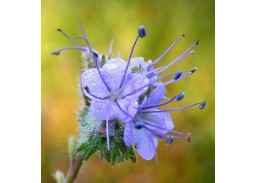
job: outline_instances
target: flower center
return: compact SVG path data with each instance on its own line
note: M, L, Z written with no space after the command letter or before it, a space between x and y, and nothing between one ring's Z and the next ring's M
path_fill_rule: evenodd
M119 89L115 91L111 91L110 94L110 96L113 101L116 100L120 99L121 97L120 93L121 95L121 91Z

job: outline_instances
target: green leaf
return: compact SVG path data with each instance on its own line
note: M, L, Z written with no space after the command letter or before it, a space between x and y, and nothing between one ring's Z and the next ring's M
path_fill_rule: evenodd
M111 164L114 165L116 161L116 151L114 150L112 151L111 152Z
M97 146L92 146L94 147L88 147L84 154L84 159L87 160L90 158L93 153L97 150Z
M133 163L136 163L136 157L134 153L134 151L132 147L131 147L128 149L129 153L129 157Z
M110 151L107 151L106 149L105 158L108 162L109 164L111 160L111 158Z

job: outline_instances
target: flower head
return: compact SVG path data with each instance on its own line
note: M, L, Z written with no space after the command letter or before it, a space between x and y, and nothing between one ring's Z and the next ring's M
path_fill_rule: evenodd
M102 121L106 134L107 147L111 155L109 131L111 129L114 139L123 139L123 142L117 146L113 145L115 153L115 147L119 148L122 143L130 149L134 144L137 151L141 157L147 160L152 159L155 154L159 139L166 139L167 143L171 144L174 139L184 139L190 141L191 134L179 132L174 130L174 125L169 113L186 109L197 106L201 109L205 108L206 102L204 101L195 103L185 107L161 110L162 107L174 101L181 101L185 96L184 91L171 98L167 98L165 87L189 76L194 73L197 69L193 68L184 74L181 69L175 72L165 75L159 75L176 63L184 59L193 53L193 48L199 44L198 40L194 43L178 57L167 65L157 68L155 66L185 35L180 36L160 57L153 61L150 60L146 62L143 57L132 57L138 39L146 36L146 30L144 26L139 27L138 31L138 35L133 45L127 62L120 57L110 58L113 43L111 42L110 50L108 56L103 55L98 53L92 49L87 38L83 28L80 24L83 36L74 36L74 38L79 38L85 40L87 47L81 46L59 29L57 29L75 45L59 49L52 53L58 55L62 51L72 49L76 49L82 51L83 58L88 62L88 68L81 74L81 87L85 99L89 100L88 107L89 114L96 119ZM89 137L93 134L103 134L94 129L95 131L86 136L87 141L90 141ZM122 132L122 138L119 133L112 132L116 130ZM118 124L119 128L114 128L114 123ZM167 78L172 78L164 82L162 81ZM98 130L104 128L97 126ZM97 143L100 142L97 135ZM115 137L115 133L119 136L118 138Z

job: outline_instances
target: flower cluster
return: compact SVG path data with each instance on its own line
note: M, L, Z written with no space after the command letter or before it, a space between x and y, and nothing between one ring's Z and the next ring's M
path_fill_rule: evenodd
M165 87L191 75L196 71L196 67L185 73L181 70L165 75L159 75L176 63L187 57L193 53L193 48L199 44L198 40L194 43L178 57L167 65L157 68L155 66L185 35L180 36L161 56L154 61L150 60L146 62L143 57L132 57L135 46L138 40L146 36L146 30L144 26L139 27L138 31L138 35L130 53L128 62L119 57L111 58L112 41L110 47L109 55L100 54L93 50L89 42L82 26L80 25L83 35L72 37L82 39L86 42L87 46L81 46L73 39L59 29L58 30L75 45L73 46L62 48L54 51L53 54L57 55L64 50L76 49L82 51L82 57L86 63L87 67L81 75L80 86L87 105L86 109L87 115L80 116L81 126L81 137L86 136L86 138L79 143L82 144L81 149L88 147L88 140L94 138L94 134L101 134L106 141L104 148L106 153L112 151L117 147L112 141L120 138L127 148L134 146L140 156L147 160L151 160L155 155L159 139L165 139L169 145L176 139L183 139L190 141L190 133L183 133L174 130L174 125L169 113L197 106L201 109L205 108L206 102L204 101L195 103L186 107L163 110L160 108L174 101L180 101L186 95L182 92L170 98L166 97L166 91ZM94 119L92 123L88 119L89 114ZM91 148L99 149L99 145L93 146ZM100 139L93 142L100 143ZM165 78L167 82L162 82ZM167 78L171 78L167 81Z

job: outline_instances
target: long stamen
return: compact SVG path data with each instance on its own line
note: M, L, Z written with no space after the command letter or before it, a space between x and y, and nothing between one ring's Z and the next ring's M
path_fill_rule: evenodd
M92 51L92 56L95 62L96 67L100 77L108 91L111 92L111 90L107 83L106 82L103 76L102 75L102 74L99 68L98 61L97 62L98 58L98 57L97 53L93 52Z
M90 92L88 86L85 86L84 88L89 95L95 98L100 100L104 100L110 98L110 96L104 97L99 97L95 95Z
M184 136L188 136L188 133L178 132L180 131L171 130L158 126L152 124L145 121L141 121L147 125L151 126L155 128L159 128L159 129L167 131L173 133L178 134Z
M174 138L178 139L187 140L189 143L191 140L191 133L188 133L187 136L175 136L171 135L167 136L170 137L174 139Z
M156 136L160 138L168 139L166 138L169 137L165 134L163 134L157 131L155 131L145 126L143 126L143 128L149 131Z
M174 138L179 139L187 140L189 143L191 140L191 133L187 133L186 136L179 136L169 135L163 134L159 132L153 130L145 126L142 127L149 131L156 136L160 138L162 138L166 139L168 144L172 143Z
M132 55L133 52L136 44L139 38L139 35L138 35L134 43L131 51L130 54L126 67L121 81L119 88L121 88L125 79L129 65L130 65L130 62Z
M114 41L115 40L111 39L109 47L108 58L109 59L111 59L112 51L113 47L113 43Z
M88 46L89 43L87 37L81 36L72 36L72 38L81 39L85 41ZM88 43L87 44L87 42L88 42ZM91 47L91 46L90 45L90 47Z
M165 67L166 66L162 66L162 67L157 68L148 72L145 74L144 74L147 78L148 75L157 73L157 72Z
M203 102L200 102L193 104L190 105L185 107L172 109L165 110L153 111L142 111L142 113L155 113L168 112L172 112L179 111L194 107L195 106L199 105L199 109L204 109L206 105L206 101L201 101Z
M151 67L151 66L156 64L168 53L169 53L172 48L184 37L185 37L185 34L182 35L172 44L170 46L166 51L165 49L165 52L158 58L150 65L147 67Z
M141 110L153 108L157 108L168 104L175 100L177 96L174 96L173 98L164 103L156 105L144 107L140 108L143 109Z
M125 70L120 84L119 87L120 88L121 88L124 82L128 69L128 67L129 67L133 52L136 44L140 36L141 38L145 37L146 33L145 27L144 26L140 26L142 27L139 27L138 31L138 35L134 43L131 51L130 54Z
M159 78L158 78L155 80L151 82L150 82L147 84L137 89L136 89L130 93L123 96L121 97L124 98L128 96L132 95L141 90L144 89L144 88L149 86L161 80L174 75L177 73L170 73L172 74L168 74Z
M58 31L64 35L67 39L75 45L78 45L78 43L77 43L72 39L70 38L72 37L70 37L60 29L57 29L57 31Z
M91 54L92 54L92 48L89 42L84 29L81 23L79 21L79 25L83 35L83 38L81 39L84 39L88 47Z
M164 85L168 85L178 81L189 76L194 73L197 69L195 66L194 68L192 68L189 72L182 75L178 78L176 80L175 78L171 80L164 83Z
M194 51L191 51L193 48L199 44L199 41L197 41L192 45L184 52L178 57L173 61L166 66L162 69L159 71L158 70L158 74L159 74L165 70L181 60L182 60L190 55L194 53Z
M61 54L59 53L65 50L68 50L75 49L87 52L87 48L86 47L82 47L78 45L77 46L73 46L62 48L59 49L52 52L52 54L57 55Z
M163 106L164 106L170 103L176 99L178 101L182 100L184 97L184 92L181 92L181 93L175 96L171 99L164 103L156 105L144 107L140 108L143 110L144 109L157 108Z

